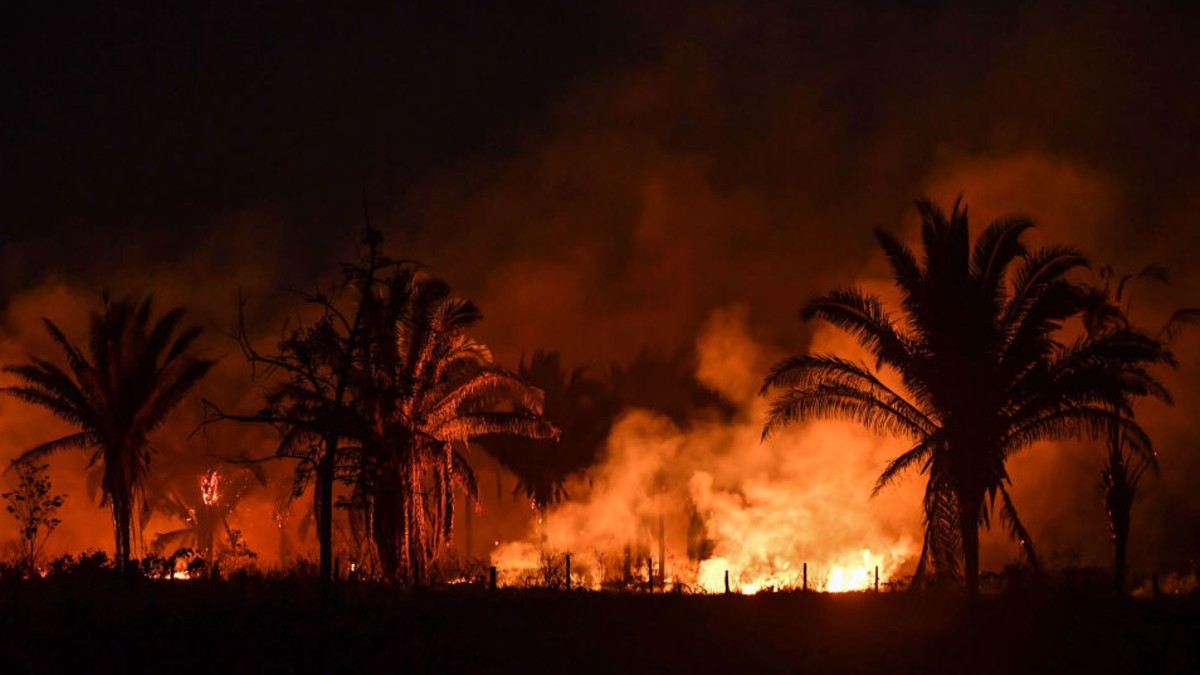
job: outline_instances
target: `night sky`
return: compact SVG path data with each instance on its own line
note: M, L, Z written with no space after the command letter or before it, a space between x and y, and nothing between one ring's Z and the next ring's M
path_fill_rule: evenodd
M650 348L686 349L714 310L737 305L770 354L803 351L812 336L795 318L803 299L834 284L879 281L871 227L911 231L914 198L925 193L944 203L963 193L977 227L1012 210L1039 222L1038 242L1076 242L1097 260L1128 270L1156 262L1172 269L1172 286L1141 299L1150 323L1172 306L1200 304L1200 116L1200 57L1195 10L1186 5L987 3L970 7L864 2L797 7L789 3L544 2L369 3L353 7L219 2L188 8L169 3L76 8L39 3L0 12L5 103L0 110L0 297L11 355L31 346L30 316L95 303L101 289L160 293L191 306L207 327L230 327L236 286L261 294L314 283L351 252L367 213L399 256L419 259L483 308L482 335L508 364L539 347L562 349L568 362L607 365ZM1147 412L1163 453L1164 483L1142 506L1157 515L1145 527L1166 557L1200 546L1194 526L1171 532L1161 513L1194 525L1200 518L1191 490L1200 482L1197 457L1200 342L1181 342L1176 409ZM1045 535L1071 548L1073 521L1096 510L1095 466L1069 457L1053 467L1080 476L1068 507L1033 493L1027 497Z
M292 2L260 7L217 2L188 7L146 3L71 9L48 5L5 11L4 67L8 100L3 111L4 295L35 282L48 270L72 270L94 263L94 247L153 256L174 256L221 216L240 209L265 208L282 214L296 234L287 254L303 257L310 247L330 241L329 231L361 226L358 205L363 187L385 203L399 199L404 188L448 163L468 158L497 158L516 151L519 139L544 127L549 102L583 77L640 59L651 48L637 38L638 27L622 25L617 7L576 8L573 3L367 3L353 12Z

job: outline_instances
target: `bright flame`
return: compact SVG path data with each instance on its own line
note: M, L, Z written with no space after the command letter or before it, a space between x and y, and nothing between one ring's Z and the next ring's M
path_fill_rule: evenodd
M205 505L211 507L219 501L220 497L219 489L220 477L220 473L218 469L214 468L206 471L200 481L201 495Z
M851 422L819 422L787 427L763 443L762 426L770 402L757 395L758 379L771 360L748 336L743 317L738 311L716 312L698 341L699 379L739 407L730 420L704 414L682 426L648 410L629 410L615 423L607 442L606 461L569 489L574 498L536 514L526 539L500 544L490 558L506 583L556 578L565 552L573 553L573 580L586 587L645 585L648 560L653 560L655 590L663 588L662 575L693 591L747 593L806 588L817 591L840 592L874 588L877 567L880 587L910 571L918 550L911 533L919 531L919 499L895 489L869 500L870 489L883 465L906 448L902 440L881 438Z
M829 578L826 583L825 590L829 592L842 592L866 590L872 586L874 580L872 567L878 571L879 559L873 559L869 550L862 550L863 561L862 565L846 566L835 565L831 570ZM881 578L881 583L886 580Z
M191 574L188 568L188 560L182 557L178 557L174 562L174 568L170 577L171 580L187 580L191 578Z

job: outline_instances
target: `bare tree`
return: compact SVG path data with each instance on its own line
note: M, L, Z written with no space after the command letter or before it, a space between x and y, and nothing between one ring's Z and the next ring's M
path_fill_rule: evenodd
M8 502L5 509L18 521L22 561L30 578L36 575L36 563L49 537L62 521L55 515L67 496L63 494L51 494L51 481L46 472L48 465L38 465L28 462L15 462L11 468L16 468L17 484L14 490L4 493L0 496Z
M379 282L380 273L397 263L380 254L381 234L368 228L363 240L358 262L342 265L342 276L326 290L300 295L303 303L317 309L317 318L307 323L298 319L286 327L274 353L260 352L245 324L244 302L239 302L239 319L236 337L255 377L268 381L262 408L253 414L229 413L210 401L205 422L230 421L271 425L281 436L274 457L240 459L245 462L259 462L274 459L296 460L292 497L300 497L311 483L315 483L313 510L317 515L321 581L328 583L333 579L332 524L334 482L352 478L350 449L363 436L360 391L351 381L362 371L367 354L363 300Z

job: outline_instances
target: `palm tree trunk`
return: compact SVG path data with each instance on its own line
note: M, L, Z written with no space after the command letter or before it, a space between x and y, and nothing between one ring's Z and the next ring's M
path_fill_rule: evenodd
M397 579L403 563L401 551L403 526L400 521L403 515L399 513L400 506L394 496L395 488L389 484L383 484L375 489L371 504L371 534L379 559L382 575L387 579L393 581Z
M425 506L421 486L419 461L413 456L405 461L405 470L406 474L404 499L405 556L406 575L410 586L422 586L425 579L425 564L427 541L425 529Z
M1119 424L1114 420L1110 434L1108 459L1102 473L1105 503L1114 550L1114 568L1113 573L1114 591L1117 596L1124 595L1126 570L1127 547L1131 525L1131 513L1134 494L1134 480L1130 473L1130 466L1123 453L1123 439ZM1116 417L1122 413L1114 403L1112 412Z
M1120 455L1111 456L1103 474L1108 521L1114 549L1114 590L1117 595L1123 595L1125 587L1127 547L1131 526L1131 510L1133 498L1133 491L1128 473L1128 467Z
M131 522L130 503L130 497L115 491L109 496L114 528L115 550L114 563L118 571L123 572L128 568L130 557Z
M982 507L982 492L973 489L961 491L959 495L960 519L960 533L964 562L964 577L966 597L974 602L979 596L979 522L980 511Z
M1128 539L1128 527L1126 527L1124 532L1120 534L1114 533L1114 590L1117 595L1123 595L1125 590L1127 543Z

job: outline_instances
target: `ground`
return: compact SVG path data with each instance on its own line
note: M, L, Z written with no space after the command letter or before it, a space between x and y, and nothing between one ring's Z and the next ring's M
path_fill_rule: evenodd
M317 588L301 582L249 580L224 582L76 581L9 583L0 586L0 673L85 672L247 672L728 673L1195 673L1200 672L1200 599L1120 600L1060 593L986 598L973 608L959 599L895 593L818 594L784 593L752 596L638 595L471 589L407 593L376 586L341 586L335 599L324 604Z

